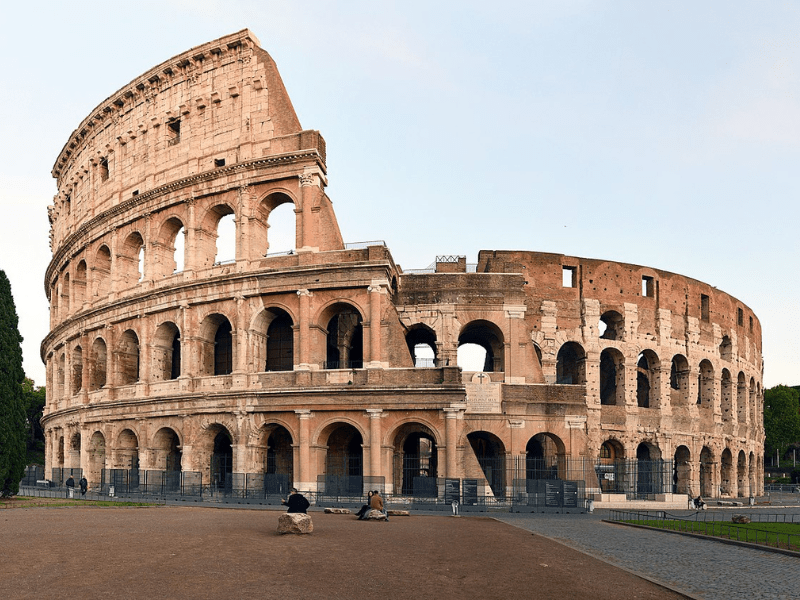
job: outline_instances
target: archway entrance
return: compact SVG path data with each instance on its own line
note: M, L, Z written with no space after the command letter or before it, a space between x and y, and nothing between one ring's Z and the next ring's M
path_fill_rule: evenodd
M691 454L688 447L681 445L676 450L674 457L673 480L673 493L680 494L691 494Z
M282 426L276 425L267 434L266 449L264 469L264 491L266 495L277 495L285 497L293 482L293 458L292 439L290 433Z
M700 495L706 498L714 496L713 481L714 456L708 447L703 446L700 457Z
M525 466L526 480L537 480L546 479L550 480L563 479L559 471L563 471L564 465L559 465L559 456L562 452L559 447L560 440L549 434L541 433L531 437L526 446Z
M505 496L505 480L506 462L505 449L501 440L488 432L479 431L468 434L467 438L484 476L496 498L501 498Z
M348 496L361 496L363 492L363 440L359 431L350 424L342 424L335 427L329 434L327 446L325 481L325 495Z
M437 487L436 483L438 462L438 451L433 433L424 425L417 423L409 423L402 426L395 436L395 489L399 489L403 495L418 497L437 497Z
M160 486L169 491L179 490L182 467L181 463L182 455L179 438L176 432L170 428L161 428L154 437L153 444L154 453L153 464L155 469L163 472L163 482L156 481L155 476L148 473L147 487Z
M210 474L212 486L218 489L223 489L230 490L232 486L233 460L232 440L229 432L223 426L214 438L213 452L211 458Z

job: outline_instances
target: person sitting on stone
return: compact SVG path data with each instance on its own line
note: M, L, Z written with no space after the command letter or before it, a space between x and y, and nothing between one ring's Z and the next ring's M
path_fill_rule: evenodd
M695 508L699 510L703 510L705 506L705 503L700 495L694 500Z
M300 494L296 488L292 488L291 493L287 499L288 500L282 500L282 504L288 506L287 513L307 513L307 510L310 505L309 501L301 494Z
M385 515L385 520L389 521L388 520L388 513L384 506L383 500L378 490L374 490L370 499L370 508L373 510L377 510Z
M370 504L373 493L374 492L370 491L368 493L366 504L364 504L356 514L359 520L363 520L366 514L370 509Z

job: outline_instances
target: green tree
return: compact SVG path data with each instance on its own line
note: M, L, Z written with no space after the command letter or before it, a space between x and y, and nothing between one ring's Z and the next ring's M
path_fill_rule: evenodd
M4 271L0 270L0 497L8 496L16 494L25 469L26 446L25 442L26 426L22 384L24 379L24 372L22 366L21 336L18 330L18 319L9 281Z
M790 445L800 441L800 392L796 389L782 385L765 390L764 401L765 449L768 455L774 454L776 449L782 457Z
M36 464L44 466L44 433L40 422L45 404L46 398L46 391L44 387L36 386L33 380L26 377L22 383L23 395L23 403L25 408L27 429L26 438L27 456L26 465Z

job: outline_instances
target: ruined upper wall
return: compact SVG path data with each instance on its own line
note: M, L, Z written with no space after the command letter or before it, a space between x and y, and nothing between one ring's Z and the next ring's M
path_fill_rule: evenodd
M316 149L324 172L325 142L317 132L303 132L275 64L250 31L243 30L184 52L142 74L98 105L81 123L60 152L51 173L58 181L58 193L49 212L53 227L51 244L53 250L84 221L134 197L177 180L222 167L308 148Z

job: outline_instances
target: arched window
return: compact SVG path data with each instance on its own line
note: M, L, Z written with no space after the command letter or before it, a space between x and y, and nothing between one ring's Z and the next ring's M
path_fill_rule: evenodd
M266 358L265 371L291 371L294 367L293 342L293 325L291 317L284 311L276 309L279 314L271 321L267 330L266 353Z
M117 258L123 288L131 287L137 284L144 276L144 242L142 236L137 232L132 232L121 246Z
M81 346L76 346L72 353L71 368L72 366L71 389L72 396L81 391L82 387L83 355Z
M361 314L349 305L337 305L334 309L338 312L327 322L327 345L326 368L330 369L347 368L363 368L363 334Z
M600 368L600 399L602 405L624 405L625 401L625 377L624 358L620 351L613 348L607 348L601 353Z
M233 343L232 327L230 321L223 315L216 313L207 316L200 325L198 340L200 347L200 359L198 367L199 374L207 376L214 375L227 375L233 371L233 352L234 348Z
M176 325L171 322L165 322L160 325L156 331L151 349L152 359L151 377L153 381L177 379L181 373L181 354L180 333Z
M107 296L111 289L110 283L111 277L111 253L107 246L103 245L98 249L92 271L92 283L94 291L94 296L100 298Z
M670 382L670 400L672 406L685 406L688 404L689 392L689 367L687 359L682 355L679 354L674 356L671 363Z
M231 373L233 369L232 330L230 323L226 319L217 329L214 340L214 375L226 375Z
M97 390L106 385L107 361L107 350L105 341L101 338L98 338L93 341L90 368L90 374L89 391Z
M128 385L138 382L140 377L139 368L139 361L140 355L139 340L137 334L132 330L126 330L120 338L118 347L117 360L117 368L119 385Z
M462 345L474 344L482 348L485 352L484 364L481 369L472 369L487 372L504 372L504 339L502 331L492 322L484 320L477 320L469 323L463 328L459 336L458 343L460 349ZM468 370L461 365L461 358L459 354L459 365L464 370Z
M416 325L410 329L406 335L406 343L413 362L415 367L432 367L436 366L436 335L434 331L425 325Z
M560 347L557 357L556 370L556 384L585 384L585 361L586 355L581 345L575 342L568 342Z
M698 387L698 393L697 404L704 408L709 409L713 407L714 393L714 372L712 364L707 360L702 360L699 366Z
M600 318L598 327L601 338L609 340L622 340L624 332L624 317L618 312L611 310L605 312Z
M236 257L236 223L234 214L227 214L220 219L217 228L217 232L215 264L221 264L235 261Z
M87 272L87 266L85 260L80 260L76 268L75 278L72 285L73 287L73 294L76 310L80 310L86 298Z

